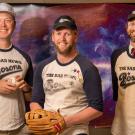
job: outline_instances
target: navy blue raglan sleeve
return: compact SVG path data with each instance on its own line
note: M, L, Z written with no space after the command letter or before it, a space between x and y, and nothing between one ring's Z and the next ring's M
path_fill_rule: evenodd
M98 70L93 64L93 63L90 62L89 59L85 58L85 57L80 55L77 60L77 61L80 66L83 76L84 83L83 84L83 88L87 97L89 107L91 107L99 111L103 111L103 100L102 91L101 80Z
M89 66L84 73L84 86L83 84L84 90L88 99L89 106L95 108L96 110L103 111L103 101L102 92L101 79L98 71L96 67L93 64L89 65Z
M117 52L116 51L112 53L111 58L111 70L112 82L113 96L113 100L116 101L117 101L118 97L118 81L117 76L115 71L115 67L117 56Z
M34 73L33 87L32 94L32 98L31 102L35 102L39 103L42 107L44 106L45 96L44 90L43 87L42 73L44 65L43 64L42 62L41 64L39 64L36 68L35 72Z
M111 69L112 81L113 95L113 100L116 101L117 101L118 97L118 80L117 75L115 71L115 68L116 62L118 58L122 53L123 52L128 50L128 48L127 47L123 47L125 48L118 49L113 52L111 56Z
M28 84L32 86L33 84L33 68L32 63L30 58L29 56L27 60L28 60L29 67L27 71L24 79Z

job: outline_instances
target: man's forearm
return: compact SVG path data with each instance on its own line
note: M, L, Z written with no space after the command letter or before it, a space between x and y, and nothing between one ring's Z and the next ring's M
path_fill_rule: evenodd
M24 95L25 101L30 101L31 100L32 92L32 87L31 86L27 84L28 85L23 88L22 89Z
M85 109L80 112L77 113L70 116L63 117L65 118L65 123L66 121L67 127L68 127L78 124L82 123L86 123L102 115L102 112L99 111L93 108L89 107Z

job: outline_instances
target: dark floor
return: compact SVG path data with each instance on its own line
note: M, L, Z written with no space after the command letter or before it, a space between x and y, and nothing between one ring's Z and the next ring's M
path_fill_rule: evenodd
M96 128L90 127L90 135L111 135L110 128L106 127L108 128Z

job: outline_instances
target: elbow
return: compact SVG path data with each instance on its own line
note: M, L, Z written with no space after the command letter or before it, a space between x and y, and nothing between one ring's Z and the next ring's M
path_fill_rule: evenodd
M104 114L103 113L103 112L99 110L92 108L91 111L93 110L93 113L90 112L90 117L89 121L96 119Z
M102 116L103 114L103 112L99 111L98 113L98 117Z
M95 117L96 115L96 119L97 118L103 115L103 112L101 111L97 111Z

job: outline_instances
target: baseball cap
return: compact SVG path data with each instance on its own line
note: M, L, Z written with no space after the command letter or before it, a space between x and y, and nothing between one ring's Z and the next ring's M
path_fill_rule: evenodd
M15 13L14 10L12 6L6 3L0 3L0 12L7 12L13 16L14 17L15 17Z
M68 28L73 30L77 30L77 27L75 22L74 19L69 16L65 15L64 15L62 16L61 16L55 20L53 27L53 29L58 29L62 27Z
M135 19L135 11L132 11L128 16L128 21L130 21Z

